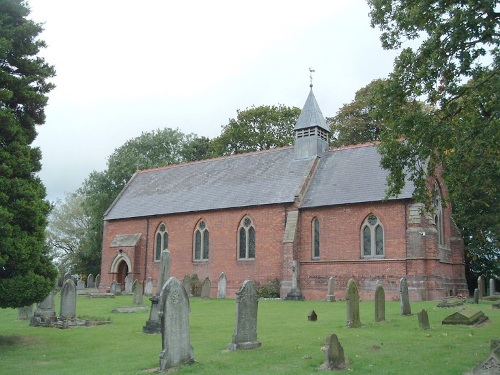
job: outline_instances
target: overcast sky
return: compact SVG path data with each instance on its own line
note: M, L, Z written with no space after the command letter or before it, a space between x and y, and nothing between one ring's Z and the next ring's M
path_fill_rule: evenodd
M252 106L281 104L302 108L309 91L309 67L313 68L314 93L325 117L334 116L341 106L352 101L356 92L374 79L386 77L391 70L396 52L382 50L379 38L380 32L370 27L369 9L365 0L323 0L181 1L159 0L132 1L124 0L29 0L32 20L44 24L45 31L40 36L49 46L40 53L56 69L57 75L53 80L57 87L49 95L46 123L39 127L35 145L41 147L43 155L41 177L47 189L47 198L52 201L76 190L93 170L105 171L107 158L115 149L143 132L168 127L210 138L220 135L222 126L235 117L237 108L243 110Z

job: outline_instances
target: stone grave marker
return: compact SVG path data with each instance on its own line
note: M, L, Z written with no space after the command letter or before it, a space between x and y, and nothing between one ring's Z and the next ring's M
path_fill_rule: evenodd
M84 281L81 279L77 281L76 289L79 290L84 290L86 286L85 281Z
M458 298L454 297L446 297L448 298L443 298L437 306L437 307L444 308L448 308L455 307L463 305L464 301Z
M143 333L153 334L161 332L161 322L159 314L159 310L160 294L170 275L171 254L168 249L164 249L161 254L161 263L158 278L158 284L156 292L156 295L150 298L151 303L151 307L149 319L147 321L145 326L143 326Z
M121 295L121 284L114 280L111 285L110 289L110 293L112 293L114 295Z
M378 283L376 288L375 295L375 322L385 321L385 292L383 287L382 284Z
M133 275L129 273L125 278L125 294L129 295L132 294L133 282Z
M463 325L470 325L479 324L487 320L488 318L480 309L469 307L453 313L445 318L442 322L442 324Z
M308 315L308 321L317 321L317 313L313 310L312 309Z
M202 285L201 292L201 298L204 299L208 299L210 298L211 288L211 282L209 278L207 277L206 277Z
M330 302L334 302L335 300L335 296L334 292L335 286L335 279L334 277L330 277L328 281L328 287L327 294L325 298L325 301Z
M478 288L475 288L474 290L473 299L475 304L478 304L479 302L479 292Z
M71 274L68 272L67 271L64 275L63 282L69 279L71 279Z
M217 298L220 299L225 299L226 297L226 287L227 281L226 276L224 272L222 272L219 277L218 286L218 291Z
M484 295L485 297L485 280L483 276L479 276L478 279L478 280L479 298L481 299Z
M411 315L411 308L409 299L409 295L407 282L406 278L401 278L400 281L400 291L401 311L401 315Z
M133 283L132 292L133 290L133 304L141 306L144 305L143 292L143 288L142 284L139 280L135 279Z
M237 294L236 312L235 327L232 342L226 347L230 350L249 349L257 348L261 346L261 342L257 341L257 327L258 305L258 294L254 282L250 280L246 280Z
M18 308L18 320L30 320L33 315L33 305L29 305L22 307Z
M51 291L47 297L41 302L37 304L36 309L30 322L30 326L36 326L44 322L51 321L55 321L56 317L54 299L54 291Z
M324 363L320 366L320 370L339 370L344 368L346 364L344 355L344 351L338 339L337 335L331 334L327 336L325 345L322 348L324 355Z
M421 310L421 311L417 313L418 316L419 328L423 330L427 330L430 329L430 325L427 311L424 309Z
M87 278L87 288L95 288L94 276L91 274L89 274Z
M69 319L74 319L76 316L76 304L77 296L76 287L73 281L70 279L65 281L62 287L61 291L60 318L64 320Z
M489 294L490 296L494 296L496 291L496 282L495 278L490 278L489 281Z
M95 278L95 288L99 288L100 284L100 274L97 274Z
M358 289L355 280L351 278L348 282L347 287L346 299L347 315L347 322L346 326L349 328L356 328L361 327L359 307L359 298Z
M490 346L491 351L487 358L474 368L472 375L496 375L500 374L500 346L494 345L494 341L499 341L497 340L492 340L491 347Z
M191 280L190 276L186 274L183 279L182 283L185 289L188 296L191 296Z
M182 284L174 276L167 280L160 293L159 300L159 314L161 319L162 349L159 357L160 367L161 371L184 364L189 364L194 362L194 354L190 339L190 330L189 321L190 307L189 298Z
M148 277L148 278L146 281L144 293L147 296L152 296L153 294L153 281L152 277Z

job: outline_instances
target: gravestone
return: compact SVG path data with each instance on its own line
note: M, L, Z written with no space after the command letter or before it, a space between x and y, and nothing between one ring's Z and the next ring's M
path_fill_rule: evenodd
M94 276L91 274L89 274L87 278L87 288L95 288Z
M133 304L138 305L142 305L144 304L143 295L143 288L142 284L139 280L135 279L133 283L132 292L133 290Z
M148 277L148 278L146 281L144 294L147 296L152 296L153 294L153 281L152 277Z
M308 321L317 321L317 313L313 310L312 309L308 315Z
M210 298L211 286L211 282L209 278L207 277L206 277L202 285L201 292L201 298L204 299L208 299Z
M421 310L421 311L417 313L418 316L419 328L423 330L427 330L430 329L430 325L427 311L424 309Z
M232 342L226 347L230 350L249 349L257 348L261 346L261 342L257 341L257 327L258 305L258 294L254 282L250 280L245 280L237 295L235 326Z
M18 308L18 320L30 320L33 315L33 305L29 305L22 307Z
M334 302L335 300L334 290L335 288L335 279L334 277L330 277L328 281L328 289L325 301L330 302Z
M476 288L474 290L473 300L474 298L474 303L477 304L479 303L479 290L480 289Z
M133 282L133 275L131 274L127 274L127 275L125 278L125 294L129 295L132 294Z
M54 321L56 318L54 299L54 291L51 291L47 297L41 302L37 304L36 309L31 320L31 325L36 325L37 322Z
M186 274L183 279L183 281L182 283L185 289L188 296L191 296L191 280L190 276Z
M458 298L454 297L448 297L441 300L437 307L444 308L448 308L455 307L463 305L464 301Z
M490 296L494 296L495 294L496 281L495 278L490 278L489 281L489 294Z
M479 296L480 299L485 296L485 281L483 276L479 276L478 278L478 282Z
M409 295L407 282L406 278L401 278L400 281L400 291L401 311L401 315L408 316L406 315L411 315L411 309L409 299Z
M472 375L496 375L500 374L500 346L494 345L494 341L498 340L492 340L491 349L490 353L487 358L474 368Z
M320 366L320 370L339 370L344 368L346 364L345 362L344 351L338 339L337 335L333 334L327 336L325 345L322 348L324 355L324 363Z
M220 299L225 299L226 297L226 286L227 282L225 273L223 271L220 275L218 285L218 291L217 298Z
M347 287L346 299L347 317L347 322L346 326L349 328L356 328L361 327L359 308L359 298L358 289L355 280L351 278L348 282Z
M159 357L160 367L161 371L184 364L189 364L194 362L194 354L190 339L190 334L189 319L190 309L189 298L182 284L174 276L167 280L160 293L159 300L159 314L161 319L162 349Z
M121 295L121 284L114 280L111 285L110 289L110 293L112 293L114 295Z
M304 300L304 297L298 286L298 262L296 261L292 261L292 287L285 298L285 300L289 300L302 301Z
M474 308L469 307L462 310L455 312L447 317L442 321L442 324L461 325L470 325L479 324L487 320L488 318L481 310Z
M165 284L170 277L171 254L169 250L168 249L164 249L161 253L160 260L160 268L158 278L158 283L156 293L157 296L159 296L162 289Z
M99 288L100 284L100 274L97 274L95 278L95 288Z
M376 288L375 295L375 322L385 321L385 292L383 287L382 284L378 283Z
M76 316L76 301L77 297L76 288L74 282L70 279L65 281L62 287L61 292L60 318L64 320L69 319L74 319Z
M85 281L84 281L81 279L77 281L76 289L79 290L84 290L86 286Z

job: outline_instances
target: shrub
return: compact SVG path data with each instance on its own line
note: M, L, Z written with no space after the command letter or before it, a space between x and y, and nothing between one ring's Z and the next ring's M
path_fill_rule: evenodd
M276 278L274 279L269 279L266 281L262 283L256 282L256 288L260 298L279 298L280 296L280 281Z

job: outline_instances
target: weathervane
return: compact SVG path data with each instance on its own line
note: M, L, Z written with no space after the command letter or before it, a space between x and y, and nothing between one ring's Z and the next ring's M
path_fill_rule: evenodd
M312 89L313 85L312 80L313 80L312 73L316 71L310 67L309 69L310 75L310 86Z

